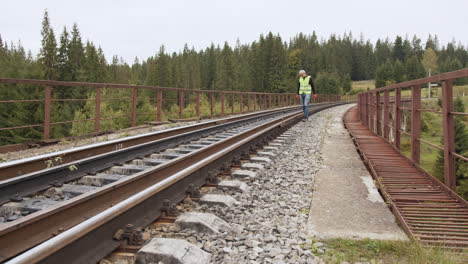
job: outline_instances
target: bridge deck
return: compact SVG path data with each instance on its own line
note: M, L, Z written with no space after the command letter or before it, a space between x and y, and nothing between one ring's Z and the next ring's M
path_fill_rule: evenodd
M459 197L434 178L415 167L407 158L402 155L382 138L374 134L360 122L357 107L353 107L344 117L345 124L369 169L372 175L377 182L381 192L405 231L409 236L426 244L451 248L468 248L468 207L466 201Z

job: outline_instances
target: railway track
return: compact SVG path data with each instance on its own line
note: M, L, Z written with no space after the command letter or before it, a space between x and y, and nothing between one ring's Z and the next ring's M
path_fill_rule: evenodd
M293 109L298 109L298 106L290 107L261 111L248 114L207 121L195 124L165 130L161 131L153 132L112 140L66 150L13 161L5 162L0 164L0 181L6 180L33 172L49 168L51 166L56 166L97 155L121 149L178 135L231 122L245 120L255 117L260 117L271 114L286 111Z
M162 215L162 212L168 212L173 204L181 201L188 195L194 195L197 189L209 182L216 183L216 176L222 171L229 171L232 165L238 165L241 158L260 147L301 119L301 113L295 108L288 108L277 111L271 111L246 118L219 122L207 127L143 143L81 159L51 168L34 172L0 182L0 209L7 222L0 223L0 261L5 261L17 255L10 263L61 263L65 260L69 263L83 263L96 262L123 243L115 235L124 229L127 239L139 233L137 229L128 229L129 225L136 227L146 226ZM318 111L343 103L315 104L312 112Z

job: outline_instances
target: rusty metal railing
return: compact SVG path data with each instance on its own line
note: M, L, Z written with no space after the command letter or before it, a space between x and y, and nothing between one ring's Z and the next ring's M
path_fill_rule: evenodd
M391 85L358 94L358 108L360 121L372 131L383 138L401 153L401 138L402 134L409 136L411 148L410 155L410 159L416 167L423 170L420 165L421 157L421 151L420 142L444 152L444 175L445 185L453 191L456 187L456 162L467 162L468 158L459 153L455 153L455 125L454 116L467 116L468 113L454 112L453 82L457 79L468 77L468 68L460 70L429 77L405 82ZM438 146L421 138L421 112L430 112L442 115L443 139L443 146ZM442 112L435 109L422 109L421 86L433 82L441 83L442 91ZM411 113L411 132L404 131L401 125L403 111L407 111ZM402 90L409 89L412 97L402 98ZM403 106L402 102L410 102L410 107Z
M72 82L41 80L19 79L0 78L0 89L39 89L40 98L0 98L0 104L37 104L35 111L39 110L43 112L37 122L10 126L0 123L0 132L25 129L38 129L42 134L42 139L47 140L51 138L51 130L54 126L70 124L81 122L94 122L94 126L91 125L91 130L81 134L96 133L102 131L102 123L119 118L127 118L130 128L141 124L138 117L151 116L144 120L160 122L172 115L174 119L203 118L207 117L224 116L230 114L240 114L254 111L295 105L299 102L293 93L268 93L207 90L199 90L138 85L104 83ZM94 115L85 117L81 119L57 120L52 120L54 109L54 104L79 103L83 105L89 102L93 104L91 108ZM103 116L102 109L103 103L117 101L127 104L128 111L115 116ZM315 103L345 100L356 100L351 96L327 95L320 95ZM143 112L139 107L139 101L149 99L152 107ZM81 89L80 98L73 98L69 96L75 89ZM121 89L125 90L123 97L116 96L112 91ZM31 116L38 113L30 112ZM104 96L105 91L110 91ZM39 138L29 138L33 140Z

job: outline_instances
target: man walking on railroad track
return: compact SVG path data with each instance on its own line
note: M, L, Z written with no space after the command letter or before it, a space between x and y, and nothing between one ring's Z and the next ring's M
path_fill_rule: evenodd
M301 106L302 104L304 116L303 121L304 123L307 119L308 121L310 99L312 91L313 89L313 95L315 100L317 97L317 95L315 87L312 78L306 74L305 70L300 70L299 73L300 77L298 83L296 98L300 98Z

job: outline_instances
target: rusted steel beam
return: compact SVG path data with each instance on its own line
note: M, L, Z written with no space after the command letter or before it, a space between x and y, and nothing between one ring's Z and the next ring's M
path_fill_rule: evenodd
M157 92L157 116L156 118L158 122L162 121L162 109L163 91L162 89L158 89Z
M210 95L210 117L213 117L214 115L214 92L211 92Z
M45 87L44 104L44 113L43 132L43 138L46 140L50 138L50 127L51 101L51 90L52 90L51 86L47 86Z
M243 94L239 94L239 100L240 114L244 113L243 112Z
M376 92L375 96L376 106L376 112L375 110L376 116L376 134L380 136L382 135L381 112L380 114L381 110L380 102L381 104L380 96L380 92Z
M400 109L401 103L401 88L397 88L395 91L394 115L395 116L394 121L395 122L394 127L394 144L397 149L400 149L401 143L401 113Z
M224 116L225 114L225 93L223 92L221 92L221 116Z
M412 87L412 106L411 117L412 115L411 124L411 155L412 159L416 164L420 164L420 141L417 139L420 138L421 126L421 113L417 109L421 108L421 85L416 85Z
M231 94L231 114L233 114L235 110L234 111L235 103L235 95L233 94Z
M456 186L455 163L455 157L450 153L455 152L455 136L454 131L455 129L454 116L449 113L453 111L453 80L447 80L442 83L443 118L444 146L444 173L445 183L450 189L454 190Z
M256 111L257 107L257 95L255 92L253 95L253 110Z
M390 118L389 113L389 92L387 89L384 93L384 102L383 117L384 129L383 133L384 139L388 141L389 139L389 122Z
M156 89L161 89L173 91L181 91L192 92L192 89L183 88L165 87L156 86L138 85L121 84L105 83L76 82L58 81L45 80L27 79L2 78L1 78L0 79L0 83L11 84L34 84L47 86L62 86L73 87L77 86L84 87L92 87L97 88L95 87L108 88L127 88L133 89L131 88ZM235 94L245 94L248 92L232 91L222 91L227 92ZM212 92L212 90L199 90L205 92Z
M382 91L386 89L404 88L413 86L418 85L426 84L432 82L440 82L446 80L451 80L466 77L468 76L468 68L467 68L459 70L445 73L424 78L409 81L395 84L380 88L376 90Z
M100 114L101 96L101 89L102 88L98 87L96 89L96 93L95 100L96 98L95 105L95 116L94 118L95 122L94 126L95 128L95 132L99 132L100 130Z
M137 102L137 98L138 88L134 87L132 90L132 102L131 124L132 127L136 126L136 120Z
M365 94L365 125L368 127L370 127L369 122L369 94L367 91Z
M183 117L184 99L184 93L183 91L179 91L178 95L179 99L178 115L179 119L182 119Z
M198 91L196 93L196 116L199 117L200 117L200 93L202 92Z

